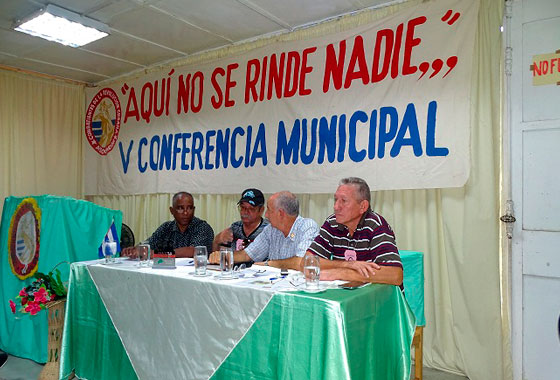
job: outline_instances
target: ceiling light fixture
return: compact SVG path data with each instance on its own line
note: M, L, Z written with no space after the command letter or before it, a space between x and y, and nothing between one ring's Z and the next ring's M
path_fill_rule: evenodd
M79 47L107 36L109 32L108 26L100 22L59 7L49 4L44 8L23 20L16 23L14 27L15 30L72 47Z

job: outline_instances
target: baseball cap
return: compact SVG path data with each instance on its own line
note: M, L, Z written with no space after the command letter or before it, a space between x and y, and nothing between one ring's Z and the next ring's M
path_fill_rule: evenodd
M252 205L253 206L263 206L265 201L263 193L259 190L254 188L250 188L252 189L247 189L242 192L242 194L241 198L238 202L238 204L243 203L241 202L246 202Z

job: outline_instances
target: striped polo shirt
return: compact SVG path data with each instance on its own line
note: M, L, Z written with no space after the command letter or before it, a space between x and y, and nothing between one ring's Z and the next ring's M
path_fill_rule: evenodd
M330 215L321 227L319 235L314 240L308 249L317 255L329 260L345 260L345 250L352 250L356 252L356 259L359 261L372 261L380 265L393 266L403 268L395 241L394 233L390 226L384 218L370 209L362 217L352 237L350 236L348 228L344 225L337 223L334 214Z

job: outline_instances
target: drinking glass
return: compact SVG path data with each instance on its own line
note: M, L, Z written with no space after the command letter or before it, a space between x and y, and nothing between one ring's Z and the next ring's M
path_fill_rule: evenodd
M206 275L207 267L207 248L204 246L196 246L194 249L194 254L193 259L194 257L195 275L198 276L204 276Z
M307 254L304 258L304 274L306 286L307 290L319 290L320 268L320 264L319 257L315 255L311 254Z
M141 267L149 266L150 254L150 245L148 244L139 244L137 247L138 258L139 260L138 266Z
M113 241L112 242L106 241L104 241L102 245L102 251L105 258L105 263L107 264L114 263L115 261L115 256L117 248L117 243Z
M222 246L220 249L220 265L221 277L226 278L233 278L233 249L230 247L226 247Z

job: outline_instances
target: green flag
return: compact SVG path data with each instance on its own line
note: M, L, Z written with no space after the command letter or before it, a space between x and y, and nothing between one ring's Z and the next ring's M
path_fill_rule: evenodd
M113 221L120 236L122 221L122 212L105 208L86 201L65 197L43 195L26 197L9 197L5 198L0 228L0 298L2 306L0 313L0 348L10 354L43 363L47 361L48 324L46 311L42 311L33 317L28 314L13 314L8 300L14 300L21 289L33 282L33 272L49 273L60 262L71 262L97 259L99 247ZM62 264L57 267L61 271L63 281L68 281L69 265Z

